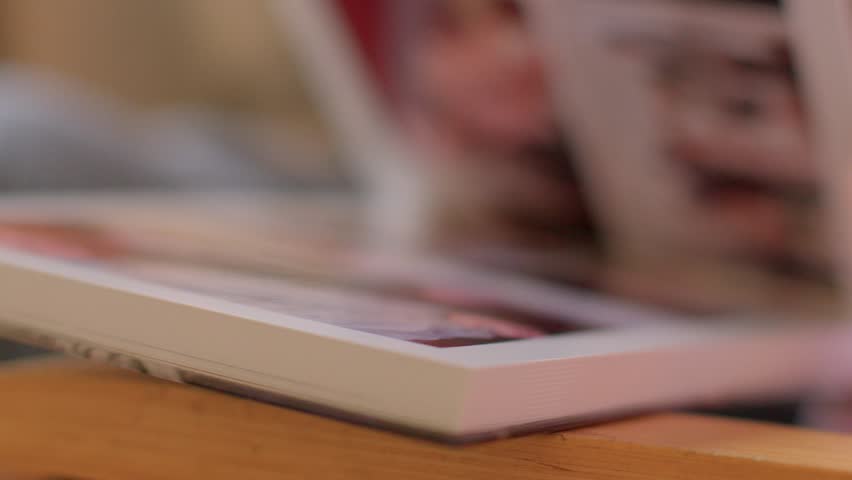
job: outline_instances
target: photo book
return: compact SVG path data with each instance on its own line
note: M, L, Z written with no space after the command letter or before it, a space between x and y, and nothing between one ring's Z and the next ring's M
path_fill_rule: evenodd
M656 409L789 399L807 389L833 339L847 331L849 218L848 127L852 120L852 2L792 0L275 0L267 4L314 100L329 155L338 159L358 187L348 192L51 193L0 196L0 336L171 380L432 439L460 443L555 429Z

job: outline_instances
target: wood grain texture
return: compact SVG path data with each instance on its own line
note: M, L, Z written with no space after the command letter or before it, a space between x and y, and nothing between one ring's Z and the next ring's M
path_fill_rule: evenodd
M0 372L0 471L35 479L59 478L92 479L233 479L237 478L424 479L558 479L573 478L596 479L852 479L852 437L800 430L794 428L700 416L676 414L653 415L561 433L537 435L465 447L447 447L204 390L155 380L144 376L80 362L24 362Z

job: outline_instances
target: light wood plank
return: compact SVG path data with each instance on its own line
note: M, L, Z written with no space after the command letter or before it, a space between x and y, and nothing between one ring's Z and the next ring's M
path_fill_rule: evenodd
M195 388L173 384L122 371L78 362L19 363L17 367L0 372L0 460L0 471L43 478L50 474L82 479L292 478L369 479L566 479L756 479L852 479L852 437L749 422L682 414L652 415L555 434L543 434L464 447L447 447Z

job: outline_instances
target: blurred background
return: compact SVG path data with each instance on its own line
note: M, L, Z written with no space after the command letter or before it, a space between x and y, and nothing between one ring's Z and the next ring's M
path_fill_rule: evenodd
M0 119L0 186L3 190L64 188L181 187L342 187L343 176L328 147L323 126L294 67L281 23L270 14L270 1L195 0L73 0L65 2L12 0L0 2Z

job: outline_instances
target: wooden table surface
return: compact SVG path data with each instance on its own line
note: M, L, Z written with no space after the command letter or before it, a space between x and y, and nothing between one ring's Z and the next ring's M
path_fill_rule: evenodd
M76 361L52 360L19 363L0 370L0 479L289 479L318 478L341 479L675 479L852 479L852 437L750 422L683 414L652 415L555 434L542 434L464 447L448 447L200 389L161 381L128 372Z

